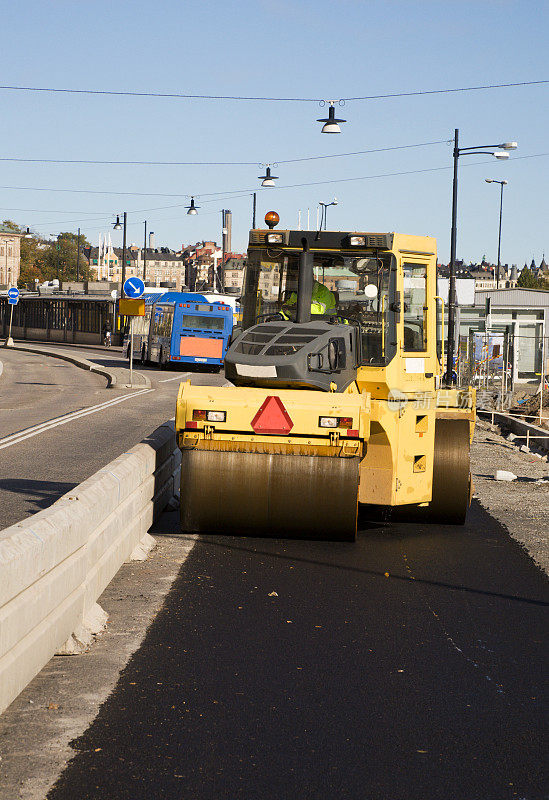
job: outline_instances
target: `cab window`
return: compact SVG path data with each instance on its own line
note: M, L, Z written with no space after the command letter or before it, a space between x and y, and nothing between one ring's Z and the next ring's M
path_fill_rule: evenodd
M324 319L356 325L360 327L361 363L380 366L389 362L396 352L396 316L392 306L395 289L395 264L393 255L389 253L373 254L351 257L335 254L314 253L313 273L314 283L310 319ZM249 251L244 284L242 326L244 330L258 323L283 319L294 320L296 315L299 260L299 255L268 248Z
M425 264L411 263L403 263L404 285L404 303L403 308L404 330L404 350L408 352L424 352L427 348L426 332L427 328L426 323L426 292L427 268Z

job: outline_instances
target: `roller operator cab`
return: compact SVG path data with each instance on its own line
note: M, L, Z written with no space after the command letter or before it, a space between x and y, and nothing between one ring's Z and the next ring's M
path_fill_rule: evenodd
M442 305L436 295L436 241L431 237L386 233L275 230L251 230L241 309L243 318L225 358L225 373L233 387L203 387L181 384L177 401L176 430L182 454L181 489L181 521L183 530L352 540L356 536L358 504L390 507L431 521L463 524L471 498L469 447L475 417L474 391L442 388Z

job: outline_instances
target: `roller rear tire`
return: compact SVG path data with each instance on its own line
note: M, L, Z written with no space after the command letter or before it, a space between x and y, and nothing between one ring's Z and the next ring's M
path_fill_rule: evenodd
M469 421L465 420L437 419L435 427L435 436L432 501L427 509L430 521L448 524L464 525L471 498Z

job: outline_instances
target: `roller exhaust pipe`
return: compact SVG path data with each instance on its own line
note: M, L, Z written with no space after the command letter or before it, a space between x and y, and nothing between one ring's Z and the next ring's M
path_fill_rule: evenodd
M307 241L304 237L302 240L303 251L300 255L298 278L297 308L296 323L307 323L311 321L311 310L313 287L313 256L309 249Z

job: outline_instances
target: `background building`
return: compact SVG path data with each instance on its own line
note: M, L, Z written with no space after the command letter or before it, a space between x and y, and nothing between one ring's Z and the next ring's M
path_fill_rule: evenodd
M456 277L473 279L475 282L475 287L476 291L495 289L497 281L497 266L488 262L484 259L478 264L474 263L467 265L462 261L456 261ZM516 265L500 264L499 288L514 288L517 284L519 274ZM440 277L449 277L449 265L438 264L438 273Z
M242 291L246 261L245 255L229 254L226 260L224 268L224 279L225 291L230 294L240 295Z
M6 289L13 286L17 286L20 270L20 241L23 234L12 231L4 225L0 225L0 289Z
M185 283L185 262L181 253L177 253L167 248L152 249L148 248L144 257L144 248L138 248L134 243L126 248L126 277L138 276L144 279L147 286L158 287L167 285L180 289ZM96 271L98 281L116 282L120 283L122 279L122 248L113 247L109 235L104 238L100 238L99 246L90 248L84 251L91 268Z

